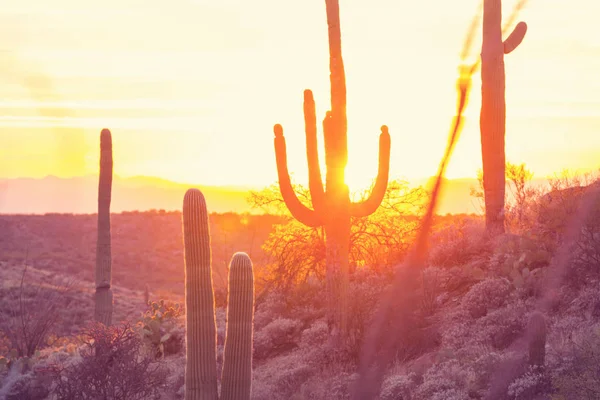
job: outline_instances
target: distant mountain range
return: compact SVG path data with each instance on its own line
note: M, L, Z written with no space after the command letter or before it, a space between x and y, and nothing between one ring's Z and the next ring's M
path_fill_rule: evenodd
M38 179L30 178L0 179L0 213L11 214L77 213L96 213L97 207L98 177L94 176L67 178L59 178L52 175ZM113 184L111 211L116 212L138 210L143 211L153 209L178 210L182 208L183 197L187 188L196 187L202 190L212 211L217 212L235 211L240 212L250 211L245 199L249 189L232 187L213 187L181 184L158 178L148 177L138 177L126 178L114 177Z
M0 179L0 214L89 213L95 213L97 209L97 176L91 176L68 178L59 178L52 175L42 178L28 178ZM181 210L184 192L191 187L196 187L203 191L212 212L252 212L246 199L251 188L228 186L202 186L177 183L159 178L139 176L128 178L114 177L111 211L117 212L137 210L144 211L152 209ZM438 214L475 213L480 211L478 203L470 194L470 189L478 185L476 179L446 179L442 200L438 209ZM428 180L424 179L413 183L417 185L425 184Z

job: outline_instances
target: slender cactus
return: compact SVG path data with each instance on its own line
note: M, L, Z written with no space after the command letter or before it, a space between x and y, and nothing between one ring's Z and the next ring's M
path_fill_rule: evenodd
M534 312L529 319L529 330L530 336L528 345L529 349L528 365L534 366L543 367L545 360L545 351L547 331L545 316L539 312Z
M378 174L370 196L362 202L354 203L350 201L349 191L345 181L345 169L348 159L347 142L346 90L344 66L342 57L339 6L338 0L326 0L330 59L331 111L327 112L323 122L326 166L326 184L324 188L319 165L317 139L317 121L313 93L309 90L304 91L304 107L309 186L313 208L311 209L301 203L293 189L287 167L286 143L281 125L274 125L274 143L280 191L287 206L293 217L303 224L312 227L324 226L326 239L327 293L329 308L329 323L334 329L335 337L344 338L347 332L347 304L348 266L351 216L364 217L374 213L383 200L388 182L391 137L386 126L382 126L379 141L379 165Z
M112 259L111 248L111 230L110 211L113 171L112 141L111 132L107 129L102 129L100 137L100 165L98 195L97 249L96 250L96 267L95 320L109 327L112 322L113 296L111 286Z
M203 195L198 189L190 189L185 194L183 206L183 221L185 256L186 339L185 400L218 400L216 352L216 331L215 308L212 275L209 221L206 203ZM251 392L253 324L254 304L254 283L252 260L244 253L237 253L232 257L229 274L228 314L222 378L222 400L249 400Z
M517 48L522 41L527 31L527 25L523 22L519 23L504 42L502 38L502 7L501 0L484 0L483 27L483 42L481 56L482 101L480 119L480 126L483 168L483 179L486 214L486 229L489 234L494 235L504 232L505 176L505 129L506 113L505 90L505 72L504 55L510 53Z
M185 400L213 400L218 398L217 383L216 352L216 323L215 319L213 285L211 271L211 256L209 223L206 203L203 195L198 189L190 189L185 193L183 205L183 221L185 256L185 290L186 312L186 344Z
M251 260L247 254L239 252L232 257L229 270L227 326L224 353L224 361L222 375L221 400L249 400L251 392L252 374L253 317L254 313L254 295L253 268Z

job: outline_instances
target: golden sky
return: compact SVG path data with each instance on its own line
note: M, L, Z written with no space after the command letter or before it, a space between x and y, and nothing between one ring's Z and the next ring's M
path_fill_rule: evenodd
M287 137L290 168L298 182L305 182L307 174L303 126L302 93L307 87L314 90L320 120L329 105L328 56L324 1L238 0L89 0L0 0L0 177L96 174L99 131L106 126L112 130L115 149L115 173L122 176L149 175L177 181L210 185L267 185L276 181L272 125L282 123ZM434 175L443 150L454 107L458 57L468 25L480 0L447 1L341 0L343 46L348 86L349 144L348 182L355 188L368 184L376 174L379 126L388 124L392 137L392 176L413 179ZM593 0L531 0L521 16L530 26L523 44L507 58L507 159L525 163L540 177L567 168L600 168L600 42ZM449 168L449 177L474 177L481 164L478 123L480 82L475 77L466 126ZM505 16L511 11L514 1L504 1Z

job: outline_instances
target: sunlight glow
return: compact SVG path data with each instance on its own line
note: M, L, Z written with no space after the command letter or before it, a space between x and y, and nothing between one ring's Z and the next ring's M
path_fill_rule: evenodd
M121 176L152 175L176 181L267 186L276 181L272 129L274 123L282 123L288 143L289 168L295 182L306 184L307 176L301 93L308 87L314 91L319 121L329 105L327 31L322 1L289 3L265 0L250 3L230 0L210 4L202 0L178 0L168 4L156 1L114 0L91 4L65 0L49 3L38 0L23 0L0 9L0 34L13 39L0 45L0 86L4 94L0 104L0 178L22 176L76 176L97 173L97 136L104 126L113 130L115 149L115 172ZM376 175L379 126L388 124L392 138L391 176L417 180L434 174L442 154L455 106L457 68L464 35L480 0L413 2L409 10L398 2L380 0L368 3L345 3L341 10L343 47L347 75L349 160L346 180L353 190L368 187ZM507 58L507 159L527 163L538 177L565 168L598 168L597 155L600 151L600 82L595 77L600 61L600 39L592 32L596 25L593 16L579 11L591 7L591 0L575 0L567 6L557 0L530 3L521 16L531 26L521 47ZM480 100L479 77L476 73L466 116L466 125L449 167L448 177L474 177L481 164L478 121ZM505 1L504 8L510 10L516 1ZM323 159L322 133L319 129L319 142ZM60 159L81 160L65 163Z

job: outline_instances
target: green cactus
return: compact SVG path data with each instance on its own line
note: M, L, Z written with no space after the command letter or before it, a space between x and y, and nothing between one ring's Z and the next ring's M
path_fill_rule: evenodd
M502 7L501 0L484 0L483 27L483 40L481 58L482 101L480 119L480 129L482 150L484 195L486 212L486 229L489 234L496 235L504 232L505 178L505 131L506 113L505 90L505 74L504 55L508 54L518 47L526 34L527 26L524 22L520 22L506 40L502 40Z
M336 337L345 337L347 328L347 308L348 266L351 216L358 217L365 217L376 211L384 197L388 182L390 151L390 136L386 126L382 126L379 141L379 166L377 178L371 194L366 200L359 203L351 203L349 195L349 191L345 181L345 169L348 157L347 142L346 91L344 66L342 57L339 6L338 0L326 0L326 7L329 39L331 98L331 111L327 112L323 124L327 172L326 177L326 188L323 187L318 156L316 111L312 92L308 89L304 93L304 108L309 184L313 209L308 208L300 202L292 186L287 167L286 143L281 125L277 124L274 128L275 137L274 142L280 191L291 214L300 222L311 227L325 227L327 278L327 294L329 306L329 322L335 329Z
M98 195L97 249L96 250L96 269L95 273L96 277L95 308L95 320L107 326L111 324L112 320L113 296L111 286L111 272L112 266L111 243L111 230L110 211L113 171L112 139L111 132L107 129L103 129L100 136L100 165Z
M185 400L218 400L218 395L216 356L216 330L215 307L212 279L210 237L209 223L206 202L202 193L196 189L190 189L185 194L183 206L183 216L185 259L186 338ZM246 400L250 398L251 385L254 296L253 269L251 259L244 253L236 253L231 260L229 275L228 315L222 378L222 398L228 400Z

